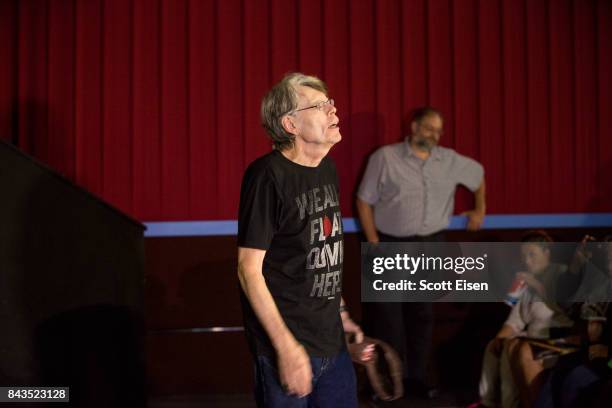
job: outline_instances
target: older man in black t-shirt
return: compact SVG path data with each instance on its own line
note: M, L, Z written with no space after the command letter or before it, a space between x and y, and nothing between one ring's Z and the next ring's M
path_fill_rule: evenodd
M261 109L262 122L273 142L274 150L254 161L245 172L241 192L238 241L238 273L242 290L241 295L247 339L255 358L256 372L256 397L258 406L275 407L353 407L357 406L354 370L345 345L345 332L354 334L356 342L361 343L363 336L361 330L350 318L341 298L343 253L343 234L335 165L327 155L332 146L341 140L339 121L333 99L328 98L326 85L317 78L295 73L287 76L272 88L263 99ZM371 356L372 348L367 347L362 358L367 359Z

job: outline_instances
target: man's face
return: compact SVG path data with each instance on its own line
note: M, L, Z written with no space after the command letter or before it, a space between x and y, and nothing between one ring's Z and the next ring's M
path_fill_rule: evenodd
M336 114L336 108L330 104L323 104L320 109L314 108L297 111L291 117L293 123L295 127L294 132L296 136L296 143L301 143L332 146L340 141L341 137L339 125L339 119ZM307 108L328 100L328 97L323 93L312 88L301 86L297 88L298 99L297 110Z
M441 117L436 114L431 114L426 116L419 122L412 122L411 126L412 128L412 142L422 149L429 151L438 144L440 138L443 133L443 122Z
M523 262L526 267L528 272L533 273L537 273L541 272L547 268L550 262L550 253L548 249L544 249L543 247L536 243L525 243L521 245L521 258Z

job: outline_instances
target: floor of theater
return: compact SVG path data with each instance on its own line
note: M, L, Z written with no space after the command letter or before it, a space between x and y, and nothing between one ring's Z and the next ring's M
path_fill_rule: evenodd
M149 408L199 408L203 407L220 408L256 408L251 394L239 394L237 395L219 395L197 396L163 397L153 398L149 400ZM445 408L464 407L475 400L470 400L463 396L456 393L445 392L434 400L426 400L415 398L407 398L395 401L389 403L377 401L372 401L365 398L361 398L359 408L381 408L385 407L400 408L408 407L415 408Z

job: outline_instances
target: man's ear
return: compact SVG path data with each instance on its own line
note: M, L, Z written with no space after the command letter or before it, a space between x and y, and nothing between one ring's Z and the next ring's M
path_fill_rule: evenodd
M290 134L296 135L297 133L297 129L292 118L288 115L286 115L281 119L281 123L285 131Z

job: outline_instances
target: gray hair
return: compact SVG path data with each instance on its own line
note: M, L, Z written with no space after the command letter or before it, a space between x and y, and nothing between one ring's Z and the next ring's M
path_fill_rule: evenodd
M317 77L305 75L301 73L289 73L282 80L272 87L264 97L261 104L261 117L262 125L272 140L274 148L280 151L292 147L295 137L294 135L289 133L283 128L282 119L285 115L290 114L297 108L298 99L297 94L297 86L303 86L310 87L327 95L328 90L326 84Z

